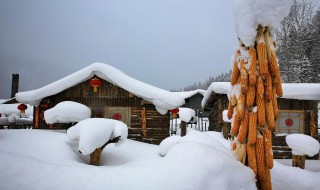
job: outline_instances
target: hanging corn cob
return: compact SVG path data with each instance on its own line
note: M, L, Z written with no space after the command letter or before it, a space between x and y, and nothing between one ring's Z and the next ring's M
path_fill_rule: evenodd
M255 45L250 47L241 47L241 51L237 51L235 54L231 83L234 87L238 85L239 88L232 88L240 90L237 96L230 96L228 111L228 117L233 118L232 123L231 136L235 138L235 144L232 144L233 150L236 154L239 161L239 148L243 149L246 148L248 166L255 172L258 183L258 187L264 189L272 189L270 170L273 166L272 139L272 131L275 127L275 121L278 115L278 107L277 96L282 96L283 92L279 69L274 44L270 36L269 28L259 26ZM240 155L242 163L245 156Z
M316 128L314 120L314 112L312 111L310 111L310 134L312 137L316 137L317 133L316 135Z

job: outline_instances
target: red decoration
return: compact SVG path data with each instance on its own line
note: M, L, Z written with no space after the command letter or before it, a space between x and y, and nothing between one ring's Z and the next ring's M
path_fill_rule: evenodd
M177 113L179 112L179 108L174 108L176 109L170 110L171 115L172 113L172 118L177 118Z
M97 92L97 88L101 86L102 82L101 80L96 77L95 77L89 81L89 83L93 88L94 86L94 92Z
M114 114L113 115L113 119L115 120L119 120L119 122L122 118L122 115L120 113L116 113Z
M27 106L24 104L20 104L20 106L19 104L17 108L20 110L21 114L24 114L26 109L27 109Z
M294 123L292 119L290 118L289 118L285 120L285 124L287 127L291 127Z

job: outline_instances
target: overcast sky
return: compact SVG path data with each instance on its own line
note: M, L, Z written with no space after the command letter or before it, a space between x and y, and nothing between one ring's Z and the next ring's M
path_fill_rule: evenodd
M20 73L19 91L25 91L39 88L81 69L95 62L103 62L115 67L132 77L157 87L169 90L182 88L195 82L207 80L209 76L216 76L223 72L228 72L231 66L230 61L234 47L237 43L232 12L232 0L226 0L87 0L54 0L50 1L36 0L0 0L0 98L9 98L11 93L11 73Z

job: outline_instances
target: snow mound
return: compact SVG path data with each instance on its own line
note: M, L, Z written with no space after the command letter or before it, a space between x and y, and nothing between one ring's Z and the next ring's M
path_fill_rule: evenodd
M221 154L221 151L211 146L201 143L185 142L183 143L179 143L172 147L164 159L160 164L160 172L158 169L158 174L161 176L171 176L164 181L167 186L168 187L163 189L186 189L190 190L197 189L205 190L216 189L245 189L247 190L256 189L254 173L251 169L242 164L231 156L225 154ZM168 171L166 168L175 168Z
M72 127L67 130L68 138L72 141L79 141L79 151L84 155L88 155L92 153L95 149L101 147L107 142L117 137L120 137L119 141L116 144L116 146L121 145L127 138L128 132L127 125L120 121L110 119L98 118L89 118L81 121Z
M82 104L75 102L69 101L65 101L59 103L55 106L52 108L45 111L44 114L45 119L46 123L50 124L57 123L63 123L78 122L80 121L91 117L91 110L86 106Z
M307 135L301 134L291 134L287 136L286 137L286 142L291 149L292 149L292 153L295 155L307 155L311 157L319 153L320 145L318 141L311 137Z
M195 111L193 109L189 108L180 107L179 110L179 116L180 120L185 121L183 122L188 122L193 118L191 117L195 117Z
M289 14L291 7L293 3L293 0L267 0L269 1L261 0L234 0L234 17L236 28L237 34L241 41L248 47L254 45L255 39L257 33L257 29L259 24L263 26L268 26L271 28L275 28L279 26L281 21Z
M172 147L179 143L198 143L207 145L211 147L213 147L222 152L226 154L231 154L229 150L230 146L228 141L224 139L224 141L218 137L218 134L212 133L187 133L187 135L183 137L177 136L172 136L165 139L160 143L159 148L159 153L161 156L165 156L169 152ZM228 142L223 142L226 141Z

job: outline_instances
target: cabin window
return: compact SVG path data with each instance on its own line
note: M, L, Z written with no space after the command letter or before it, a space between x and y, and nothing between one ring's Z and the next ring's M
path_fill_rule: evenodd
M304 127L305 129L304 122L304 111L300 110L279 110L279 116L277 120L277 124L275 130L276 133L279 134L287 134L300 133L304 134Z

